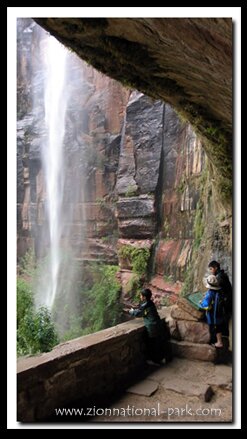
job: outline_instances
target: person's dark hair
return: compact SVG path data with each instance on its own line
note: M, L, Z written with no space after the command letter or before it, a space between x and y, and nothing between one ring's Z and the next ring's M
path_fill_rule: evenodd
M141 291L141 295L147 299L147 300L151 300L150 299L152 295L152 293L150 289L144 289Z
M219 270L220 266L220 264L216 261L215 260L211 261L208 265L208 267L218 268Z

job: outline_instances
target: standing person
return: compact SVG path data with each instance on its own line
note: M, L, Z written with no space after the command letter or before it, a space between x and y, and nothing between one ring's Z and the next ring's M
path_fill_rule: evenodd
M215 275L209 275L206 281L206 286L208 289L205 296L201 301L200 308L206 311L207 322L210 328L211 340L212 344L215 340L215 335L217 340L214 346L218 348L223 348L222 336L222 332L224 321L224 317L221 296L220 292L221 288Z
M223 269L220 268L220 263L214 260L209 263L208 267L211 274L216 276L218 282L221 289L223 304L224 319L223 328L223 335L228 336L229 336L229 328L228 330L229 323L230 318L231 320L232 312L232 286L231 284L228 276Z
M154 303L151 299L152 293L150 289L144 289L141 293L141 299L142 303L138 309L133 309L129 310L129 314L136 317L143 317L146 330L146 336L148 360L149 364L161 364L166 362L161 360L166 356L166 361L171 361L171 352L167 334L165 334L165 329L164 324L161 320Z

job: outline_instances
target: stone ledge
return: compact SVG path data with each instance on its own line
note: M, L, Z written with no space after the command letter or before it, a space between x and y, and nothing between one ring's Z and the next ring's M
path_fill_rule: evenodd
M76 401L80 402L80 407L92 407L98 403L102 408L104 404L109 404L118 393L133 384L133 380L137 379L143 367L145 359L145 350L143 333L144 329L143 320L135 319L107 329L63 343L55 347L51 352L42 354L34 357L22 358L18 360L17 371L18 421L25 422L31 422L48 419L54 415L55 408L62 407L68 407ZM187 353L187 357L194 358L202 358L192 354L192 344L183 342L184 349ZM163 320L168 310L158 311ZM193 349L200 350L205 346L196 344ZM174 351L175 355L181 356L181 348ZM205 360L211 361L210 356L203 355ZM206 347L211 353L210 346Z
M154 203L155 202L154 197L146 196L146 198L137 197L125 198L120 199L116 204L117 206L117 216L119 219L124 218L147 217L154 216L155 212Z
M19 374L27 370L27 369L31 369L42 364L46 364L55 360L60 359L69 355L74 354L96 345L103 343L109 343L110 340L115 339L122 336L127 335L134 331L135 332L141 332L145 329L141 319L139 320L135 319L98 332L74 339L70 341L60 344L53 348L51 352L45 353L31 357L27 357L18 359L17 364L17 373Z
M118 224L119 232L121 238L128 238L130 239L134 237L137 239L152 238L150 239L154 238L155 233L156 229L156 225L152 218L148 217L144 217L146 218L138 218L132 219L118 220Z
M183 341L179 341L171 340L172 348L174 356L176 356L182 358L187 358L196 360L209 361L215 361L216 357L216 349L208 344L204 344L194 343Z
M48 419L55 415L55 409L59 407L66 407L78 400L81 407L92 407L98 403L102 408L104 404L108 404L117 393L127 388L138 376L140 370L142 370L145 358L144 352L145 350L143 334L144 329L143 320L134 319L116 326L58 345L51 352L32 357L18 359L17 371L18 421L25 422L31 422Z

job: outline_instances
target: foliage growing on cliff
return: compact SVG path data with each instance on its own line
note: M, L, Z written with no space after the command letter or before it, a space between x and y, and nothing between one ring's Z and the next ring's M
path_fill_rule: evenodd
M186 188L186 185L187 183L184 175L183 175L180 180L176 188L177 193L182 194L183 194Z
M166 217L163 225L163 230L164 238L169 239L170 231L170 224L167 218Z
M191 265L190 265L187 270L185 277L185 281L184 281L182 289L180 294L181 294L182 297L185 297L192 293L193 287L193 274L192 270Z
M163 277L164 281L170 283L174 283L175 281L174 277L171 273L170 275L164 275Z
M83 318L84 324L87 328L82 333L92 333L115 325L120 322L121 308L119 301L121 286L116 277L118 266L112 266L101 264L97 264L97 266L92 266L93 284L92 288L88 290L85 310Z
M141 276L135 273L133 273L131 277L126 286L126 293L130 294L131 299L132 303L139 303L140 301L140 294L143 284L143 280Z
M36 266L35 257L33 249L29 249L21 259L19 265L19 273L20 275L24 275L25 277L29 277L33 278L34 275L36 270Z
M147 248L138 248L128 245L124 246L122 246L118 252L119 257L129 260L131 267L132 265L133 272L139 275L143 275L146 274L148 263L150 256L150 250Z
M201 202L198 202L197 205L195 218L194 225L194 232L195 236L194 245L196 249L199 248L202 238L204 231L205 226L204 222L203 211L203 206Z
M125 259L132 268L133 272L132 276L127 284L127 288L128 292L132 294L132 302L135 303L139 302L139 294L141 290L143 284L143 280L144 280L147 274L147 270L148 264L150 257L150 250L147 248L137 248L129 245L125 245L120 248L118 252L119 257Z
M33 288L47 264L47 257L37 263L33 254L30 250L20 262L19 273L22 277L17 280L17 349L19 355L34 354L48 351L59 342L58 337L63 341L69 340L113 326L121 321L121 314L122 310L119 301L121 287L116 276L119 267L100 264L89 264L83 271L83 281L72 274L72 278L77 280L74 285L71 278L64 279L61 273L61 281L63 286L58 293L51 312L44 306L35 311ZM70 255L63 254L63 264L68 264Z
M126 198L131 197L132 197L136 196L137 192L137 188L138 187L129 185L126 190L125 194L124 195Z

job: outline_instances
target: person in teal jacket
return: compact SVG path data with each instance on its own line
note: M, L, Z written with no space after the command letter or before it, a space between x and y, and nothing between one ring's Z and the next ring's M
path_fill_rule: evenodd
M220 292L221 288L215 275L209 275L206 281L206 286L208 289L205 296L202 300L200 304L200 308L206 311L207 322L210 328L211 340L212 344L215 340L215 334L216 336L216 343L213 345L218 348L223 348L222 335L222 330L224 322L224 314L222 297Z
M145 289L141 291L141 299L142 303L138 309L133 309L129 310L130 315L137 317L143 317L146 330L147 356L147 361L148 360L156 364L162 364L164 357L166 357L166 362L171 361L171 350L170 345L168 341L169 337L168 333L166 329L165 323L161 320L154 303L151 299L152 293L150 289Z

